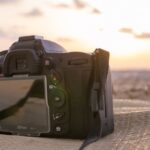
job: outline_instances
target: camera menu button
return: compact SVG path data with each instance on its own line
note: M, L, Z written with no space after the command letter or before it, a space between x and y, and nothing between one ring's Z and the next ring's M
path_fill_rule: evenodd
M64 118L65 113L55 113L57 114L53 114L53 120L60 120Z

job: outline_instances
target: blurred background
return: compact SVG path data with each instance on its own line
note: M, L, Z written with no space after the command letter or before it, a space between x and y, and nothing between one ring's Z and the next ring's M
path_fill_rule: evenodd
M150 4L149 0L83 0L31 0L0 0L0 51L8 49L11 44L18 39L19 36L30 35L42 35L46 39L58 42L60 44L65 47L69 51L81 51L90 53L97 47L105 49L111 52L110 64L112 71L113 82L114 84L113 90L115 98L136 99L143 99L148 100L150 96L150 55L150 21L149 16L150 12L149 8Z

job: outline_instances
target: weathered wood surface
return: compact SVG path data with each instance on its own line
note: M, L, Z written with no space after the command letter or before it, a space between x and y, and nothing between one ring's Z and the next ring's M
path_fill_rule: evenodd
M86 150L150 150L150 101L132 100L114 100L115 123L115 132L112 134L102 139L86 148ZM0 135L0 150L77 150L83 141L77 140L58 139L38 138L26 137L20 136L16 136Z

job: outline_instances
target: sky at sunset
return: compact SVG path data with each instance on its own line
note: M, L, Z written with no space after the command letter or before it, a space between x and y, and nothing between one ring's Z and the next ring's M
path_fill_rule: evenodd
M42 35L46 39L58 42L60 44L65 47L69 51L75 51L92 52L96 47L102 48L107 50L111 52L111 57L110 64L112 69L150 69L150 0L0 0L0 50L8 49L12 42L16 41L19 36L28 35Z

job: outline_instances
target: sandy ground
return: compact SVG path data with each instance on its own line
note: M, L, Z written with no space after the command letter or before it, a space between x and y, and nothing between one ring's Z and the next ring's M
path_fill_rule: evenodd
M86 150L139 150L149 150L150 148L150 103L149 101L137 100L128 100L124 99L120 100L114 100L115 124L115 132L112 134L87 147ZM26 137L20 136L16 136L0 135L0 150L78 150L83 141L79 140L62 139L40 138Z
M114 71L112 72L113 90L114 98L127 99L135 99L150 100L150 71Z

